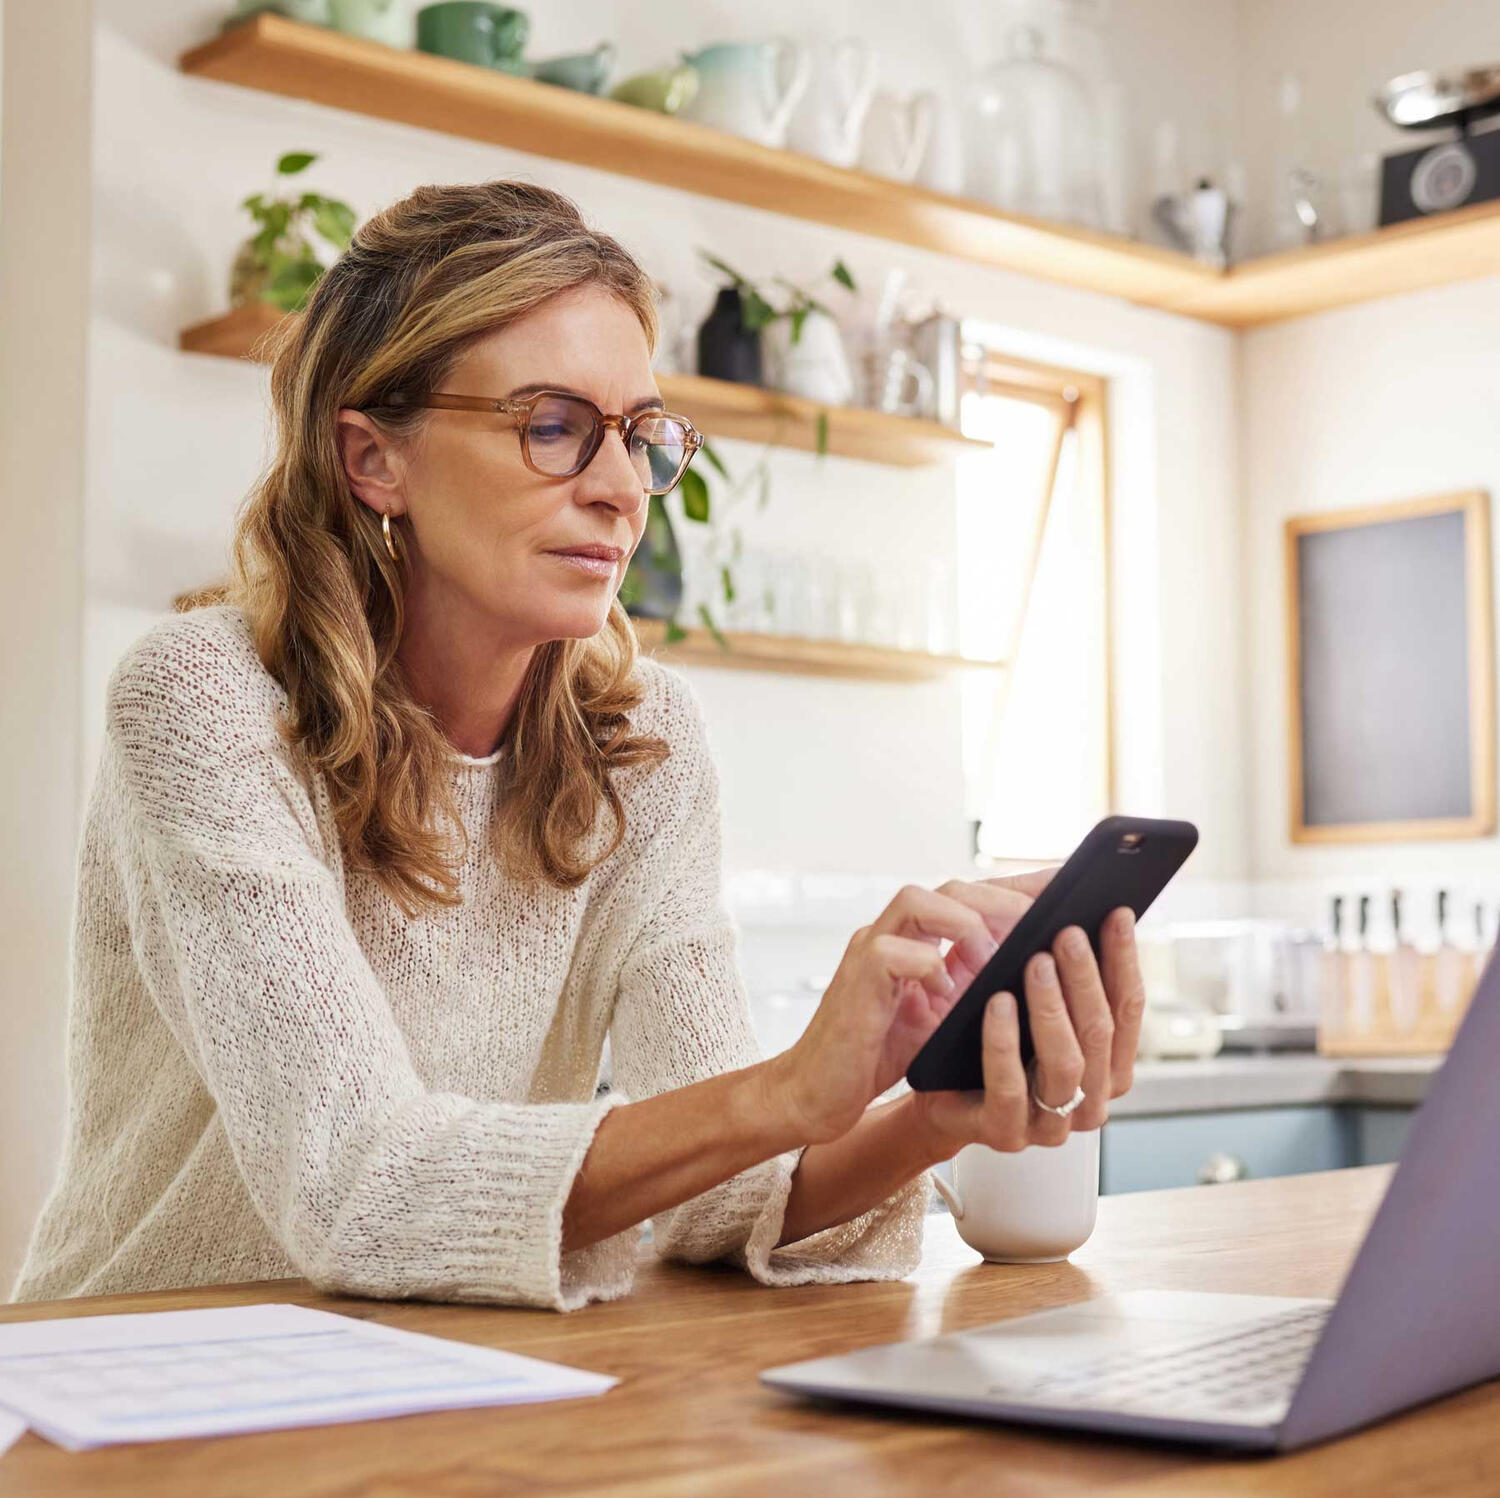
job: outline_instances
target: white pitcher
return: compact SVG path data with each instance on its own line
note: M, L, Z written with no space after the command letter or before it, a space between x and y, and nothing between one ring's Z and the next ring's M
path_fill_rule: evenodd
M936 100L931 91L920 91L903 99L888 90L878 90L871 101L862 134L859 164L865 170L903 182L910 182L918 170L928 143Z
M963 194L965 181L965 157L961 118L957 109L950 100L934 96L931 111L931 123L926 143L914 175L915 182L932 190L952 195Z
M876 69L875 52L864 39L851 36L835 42L824 41L815 45L810 82L790 120L786 136L786 145L840 166L853 166L858 159L862 128L874 92Z
M697 95L678 112L680 116L772 146L783 145L790 117L808 86L811 65L807 48L787 37L761 41L716 43L692 53L683 53L683 61L696 69L700 80Z

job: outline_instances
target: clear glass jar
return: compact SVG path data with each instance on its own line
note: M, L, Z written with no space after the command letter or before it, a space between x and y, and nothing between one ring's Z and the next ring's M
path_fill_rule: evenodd
M1007 33L1003 58L983 71L972 84L968 122L971 140L968 192L1006 211L1097 229L1103 224L1102 172L1106 155L1099 112L1082 75L1045 55L1042 33L1034 25L1018 24Z

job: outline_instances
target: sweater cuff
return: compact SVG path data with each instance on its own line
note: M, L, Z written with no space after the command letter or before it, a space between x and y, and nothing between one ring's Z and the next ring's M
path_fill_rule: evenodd
M634 1279L640 1230L638 1225L588 1246L564 1253L561 1246L565 1205L603 1116L631 1099L614 1089L590 1102L560 1109L568 1123L525 1141L524 1174L534 1189L517 1193L517 1177L508 1169L494 1183L494 1200L476 1203L473 1234L449 1246L448 1257L463 1288L463 1298L517 1303L571 1312L593 1300L611 1300L628 1294ZM497 1231L502 1231L507 1242L497 1242Z
M778 1249L795 1169L802 1153L800 1149L778 1161L791 1161L769 1195L737 1260L759 1283L774 1286L895 1280L912 1273L920 1263L926 1218L932 1194L931 1175L924 1170L880 1203L859 1216Z

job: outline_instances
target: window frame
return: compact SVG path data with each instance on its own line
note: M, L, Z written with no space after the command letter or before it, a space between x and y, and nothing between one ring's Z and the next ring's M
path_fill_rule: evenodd
M1003 661L1001 694L1008 693L1030 607L1054 500L1064 444L1069 430L1076 434L1075 482L1086 487L1085 502L1098 509L1102 563L1102 657L1103 787L1105 808L1112 813L1117 809L1116 701L1114 643L1115 569L1109 455L1109 382L1098 375L1022 358L980 344L978 357L965 361L960 393L1002 397L1041 405L1056 413L1058 424L1049 464L1047 489L1040 502L1023 583L1023 605L1017 612L1013 636ZM1003 857L978 851L979 823L974 824L974 859L979 868L995 870L1055 861L1056 851L1033 858L1014 853Z

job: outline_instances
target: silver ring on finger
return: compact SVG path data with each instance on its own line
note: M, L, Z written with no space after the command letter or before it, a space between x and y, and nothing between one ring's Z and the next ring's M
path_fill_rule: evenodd
M1034 1103L1040 1110L1058 1117L1067 1118L1086 1100L1085 1090L1079 1085L1070 1100L1059 1106L1050 1105L1042 1100L1033 1086L1031 1096Z

